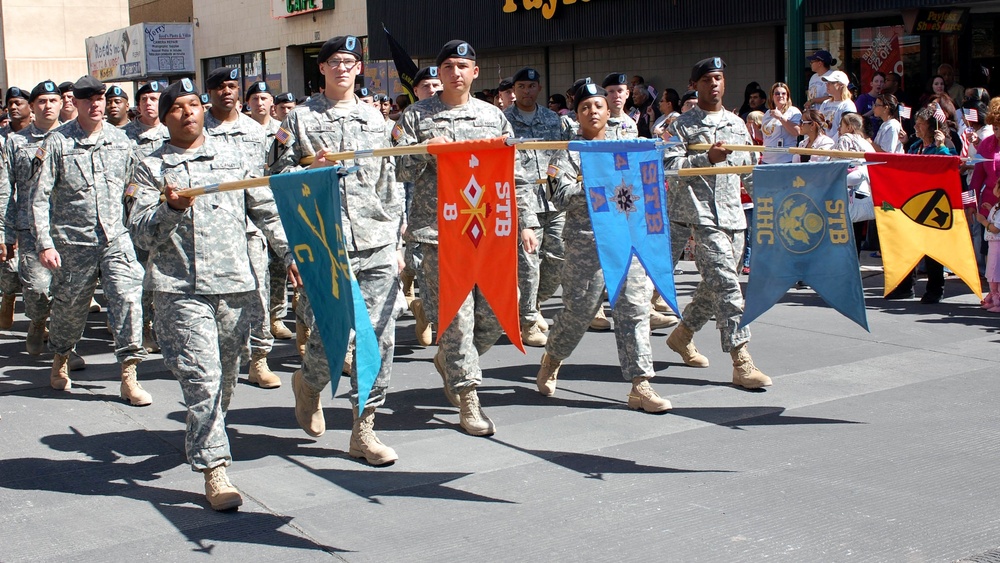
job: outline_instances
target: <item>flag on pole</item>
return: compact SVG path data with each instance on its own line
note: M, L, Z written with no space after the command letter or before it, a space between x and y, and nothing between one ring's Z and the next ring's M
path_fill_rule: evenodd
M960 158L952 156L941 156L870 153L865 157L870 161L885 163L869 167L873 201L881 248L885 277L885 294L889 293L911 272L925 255L939 262L956 274L981 298L981 286L977 264L962 203L960 170Z
M490 305L511 342L524 353L519 323L517 258L519 235L514 177L514 147L507 145L504 138L429 145L427 151L437 157L438 181L439 338L476 285Z
M898 113L901 119L910 119L912 114L912 108L901 104L898 107Z
M335 397L351 331L355 330L359 416L365 405L381 365L381 361L377 339L357 281L352 272L342 237L339 166L271 176L269 180L285 232L312 308L331 370L331 386Z
M653 139L613 141L571 141L567 147L572 151L579 151L584 188L600 261L609 295L609 300L613 309L629 269L633 254L637 257L657 289L673 310L678 311L673 274L673 266L661 152Z
M414 79L419 69L412 59L401 45L395 39L390 33L387 28L383 25L383 30L386 36L396 70L400 81L410 99L411 104L417 100L414 90Z
M754 168L754 210L752 236L751 270L741 324L745 326L772 307L798 280L804 281L829 305L868 331L862 283L852 224L849 214L846 179L848 166L846 160L814 163L761 165Z

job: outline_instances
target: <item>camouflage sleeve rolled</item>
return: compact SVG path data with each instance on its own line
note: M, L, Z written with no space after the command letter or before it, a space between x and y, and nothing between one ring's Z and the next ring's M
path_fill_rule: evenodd
M664 152L663 160L665 169L670 169L675 170L683 168L696 168L713 166L709 159L707 151L691 154L687 154L686 144L702 142L698 139L691 139L685 136L686 131L679 125L678 120L667 127L671 137L677 137L681 139L682 144L668 146Z
M274 149L278 156L270 168L271 175L302 170L304 167L299 164L302 157L300 146L295 136L297 115L294 111L288 114L281 126L282 132L278 133L284 141L279 141L277 134L274 144Z
M8 139L3 144L2 150L0 150L0 233L3 233L4 242L8 244L12 244L16 237L14 227L15 219L13 215L14 206L13 203L13 192L11 187L9 167L12 160L9 155L12 142Z
M275 253L283 257L286 268L294 261L283 229L275 202L270 188L261 188L246 190L245 201L247 215L250 219L264 234Z
M60 141L63 136L58 133L52 133L44 141L39 152L42 156L35 155L36 162L32 164L39 167L33 176L34 188L32 192L32 212L34 219L32 223L32 233L36 240L36 251L40 251L55 247L50 232L50 197L55 184L59 181L58 163L62 158L62 145Z
M551 158L549 164L549 178L552 185L552 202L559 211L566 211L585 202L579 168L571 156L570 151L560 151Z
M133 243L143 249L150 250L169 239L187 211L179 211L172 208L165 202L161 202L161 183L144 162L140 162L136 168L130 187L134 188L135 201L127 220L127 224Z

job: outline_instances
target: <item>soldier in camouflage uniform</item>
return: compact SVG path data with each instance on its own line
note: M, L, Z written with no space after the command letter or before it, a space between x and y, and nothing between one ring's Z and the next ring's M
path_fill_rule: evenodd
M503 113L493 105L472 98L470 94L473 80L478 77L479 69L475 64L475 51L465 41L455 40L447 43L437 57L437 67L445 89L432 97L413 104L400 117L393 134L399 145L428 144L512 136L513 130ZM501 334L499 322L478 288L467 297L449 326L439 336L439 350L434 359L435 366L443 380L445 394L451 404L460 408L460 424L469 434L481 436L494 434L495 426L481 409L476 389L482 380L479 357L493 345ZM424 308L431 322L437 322L439 282L437 212L437 162L430 155L413 155L400 158L399 178L414 182L414 196L408 219L408 236L420 244L423 253L422 272ZM533 230L538 227L538 220L527 204L530 194L525 175L519 161L515 159L517 201L522 243L528 252L536 252L538 243Z
M689 237L693 236L695 247L695 262L702 279L684 313L684 318L667 340L668 346L682 357L685 364L696 367L709 367L708 359L698 352L692 341L694 332L699 330L714 316L721 335L722 349L731 354L734 366L733 384L752 389L770 385L772 380L755 367L747 348L750 337L749 327L739 328L744 304L737 269L743 251L746 222L740 199L741 177L734 174L712 175L673 178L667 193L673 258L675 266ZM668 148L663 156L666 169L708 167L720 165L736 166L753 164L752 153L725 151L723 144L751 145L752 141L743 121L723 108L722 99L725 91L724 64L719 57L700 60L693 68L691 78L698 92L698 106L683 114L668 127L671 136L678 137L684 144ZM685 144L707 143L715 145L707 152L688 151ZM752 174L744 174L741 179L748 192L752 192Z
M128 223L138 245L150 251L144 286L155 293L156 325L165 364L179 381L187 408L185 447L187 459L194 471L204 472L206 496L213 510L232 509L242 504L241 495L228 480L225 469L232 461L224 419L238 378L241 352L250 336L252 310L258 297L250 266L246 222L253 221L284 256L294 283L298 280L271 191L262 189L216 193L191 198L178 195L178 190L259 176L259 169L249 164L236 144L203 134L204 111L196 90L188 78L166 87L159 100L159 114L169 131L170 141L139 162L130 190L135 199Z
M137 91L137 105L139 114L136 119L128 123L123 130L132 142L138 158L146 157L161 147L168 138L167 128L160 122L158 114L158 103L161 92L161 88L158 82L154 80L143 85ZM143 291L142 303L143 313L143 347L150 353L159 352L159 347L156 342L153 328L153 297L151 292ZM148 259L148 252L136 246L136 256L144 266Z
M113 86L108 88L105 95L106 101L106 119L109 124L118 128L123 128L129 124L128 113L129 106L127 93L120 86Z
M578 345L598 309L602 307L605 283L583 189L579 152L561 151L550 160L549 172L553 187L553 202L557 208L566 212L565 238L566 258L563 274L563 310L557 316L548 340L536 381L539 392L546 396L554 395L560 366ZM648 384L654 373L649 332L649 316L652 285L637 258L632 256L627 276L612 314L619 359L624 379L633 384L627 400L629 408L652 413L658 413L671 409L671 402L660 397ZM573 96L581 131L577 139L592 140L606 140L609 114L605 89L588 83L580 86Z
M215 140L231 143L258 175L264 175L266 160L266 134L264 129L255 121L237 110L239 90L239 69L232 67L221 67L210 72L206 82L211 102L211 108L205 115L204 134L210 137L219 137ZM281 379L271 371L267 363L267 356L274 345L268 315L270 297L267 243L265 238L252 222L247 222L247 232L252 270L257 282L257 290L259 294L259 307L253 310L254 319L250 339L250 363L248 381L266 390L281 387ZM264 186L261 190L271 190Z
M39 263L35 250L36 242L31 233L31 226L33 221L31 196L33 168L32 163L39 148L47 135L58 126L58 115L62 102L56 84L51 81L43 81L32 90L29 100L35 118L32 124L16 133L12 133L3 146L0 170L0 231L4 233L4 244L0 251L0 256L6 255L6 260L17 260L26 316L30 319L26 342L27 353L39 356L44 350L46 323L50 311L49 288L52 274ZM24 250L16 258L13 254L14 245ZM72 360L70 364L80 364Z
M350 401L355 418L350 443L349 454L375 465L384 465L399 459L394 451L379 440L373 429L376 409L384 404L393 362L396 308L396 298L399 293L397 251L398 231L403 210L403 194L395 186L394 164L392 158L363 158L352 162L361 168L341 180L341 209L343 241L349 257L353 274L357 279L378 341L382 360L381 369L359 418L357 370L352 361ZM338 36L326 42L320 50L320 72L325 76L325 94L313 97L288 114L279 133L280 155L272 170L272 174L298 170L301 157L316 155L313 167L333 165L323 156L327 153L385 148L389 146L385 120L379 111L359 99L353 91L354 80L361 70L361 41L353 36ZM325 430L325 420L320 403L320 392L330 383L331 371L307 298L300 293L300 306L311 328L301 370L292 377L297 421L308 434L319 437Z
M73 91L74 83L69 80L59 84L59 88L63 103L59 118L61 123L66 123L77 118L77 109L74 103Z
M281 258L268 246L269 296L268 310L269 330L274 338L285 340L291 339L293 334L283 323L287 308L286 268ZM265 129L265 151L267 155L267 166L271 166L276 158L275 136L282 122L272 117L274 98L266 81L257 81L249 87L245 95L245 102L250 111L249 116Z
M556 209L549 203L548 162L557 151L518 151L518 156L531 184L530 212L536 215L539 226L534 231L540 245L538 252L529 253L519 246L518 266L520 297L519 301L522 343L539 347L545 346L547 326L539 310L541 304L554 294L560 283L564 257L563 232L566 214ZM570 136L558 114L537 104L536 100L540 89L540 74L533 68L523 68L513 75L515 102L503 111L517 137L553 141L567 140Z
M0 259L0 330L9 330L13 324L13 317L16 293L22 292L18 269L17 245L11 243L10 248L5 248ZM11 122L0 130L0 137L6 139L13 133L23 130L31 124L32 116L29 104L29 92L17 87L11 87L6 91L5 100ZM0 194L6 201L11 195L9 191L5 197ZM6 220L0 215L0 221Z
M611 73L606 76L602 82L602 87L606 89L610 113L607 126L607 135L609 139L631 139L638 138L638 128L636 122L624 110L625 103L630 94L630 85L624 73Z
M105 86L91 76L84 76L75 83L73 91L79 117L49 134L36 154L38 170L32 197L33 232L41 265L52 272L49 347L55 354L49 382L54 389L71 388L67 362L70 353L82 336L90 304L99 278L108 301L108 319L114 335L117 359L122 363L120 395L134 406L151 405L151 397L136 381L136 367L147 355L141 344L141 282L143 271L136 258L130 237L124 226L123 201L126 185L134 169L134 159L130 142L123 132L103 123Z

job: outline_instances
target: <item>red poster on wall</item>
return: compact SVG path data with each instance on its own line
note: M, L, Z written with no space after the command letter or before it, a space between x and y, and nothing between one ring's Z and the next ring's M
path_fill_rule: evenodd
M881 27L864 28L857 30L860 36L861 85L859 85L862 91L867 91L875 72L881 72L886 74L893 72L902 77L903 73L903 65L900 46L900 41L904 31L903 26L885 26Z

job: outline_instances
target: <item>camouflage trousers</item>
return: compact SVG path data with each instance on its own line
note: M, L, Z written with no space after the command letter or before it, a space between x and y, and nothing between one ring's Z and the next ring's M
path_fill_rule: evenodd
M247 243L251 269L256 281L257 287L256 294L258 298L254 305L250 307L251 328L249 346L251 353L262 352L266 354L270 352L273 346L274 338L270 331L270 324L268 316L270 307L270 293L269 282L270 278L268 253L266 240L262 233L258 232L248 237Z
M565 221L565 212L546 212L537 214L540 226L533 229L540 246L535 253L528 254L520 244L518 248L518 281L520 294L519 305L520 320L522 325L537 321L540 316L540 305L555 293L561 282L565 251L563 239L563 232Z
M696 333L714 316L720 333L722 350L728 352L751 339L749 327L739 328L743 311L744 301L737 270L745 242L743 230L735 231L707 225L693 225L670 222L672 254L675 268L689 237L693 236L695 263L701 278L691 301L683 311L683 324Z
M422 267L423 257L423 253L420 242L406 241L404 249L404 268L413 274L416 280L417 284L420 288L424 287Z
M382 359L381 367L366 404L364 408L376 408L384 404L390 379L394 354L397 299L399 292L398 268L395 246L391 244L377 249L353 252L350 257L351 267L361 289L368 313L378 341L380 355ZM322 391L330 382L332 372L321 337L316 325L314 312L305 293L301 291L298 303L311 330L303 360L302 375L306 384L316 391ZM352 407L357 408L358 397L357 362L353 362L350 377L351 387L350 400ZM339 359L333 367L338 375L343 359Z
M153 295L153 291L143 289L141 301L143 320L145 324L151 324L154 318ZM137 259L145 270L148 262L149 254L147 250L134 246L134 249Z
M481 385L482 379L479 356L487 352L496 342L503 331L496 316L477 286L464 301L448 327L442 330L439 324L439 350L443 357L445 370L450 390L456 393L467 387ZM438 248L437 244L422 244L423 256L422 269L424 283L422 296L427 317L433 323L439 323L438 312L439 283Z
M579 343L603 302L605 282L598 256L595 239L589 219L572 214L567 220L565 235L566 250L562 284L563 310L556 315L554 324L549 333L546 351L553 359L562 360L567 359ZM629 383L636 377L652 378L655 374L653 365L649 319L653 286L637 258L632 257L628 272L612 312L618 356L623 378Z
M56 245L63 265L53 272L50 288L51 302L49 349L58 354L69 354L83 335L91 302L99 279L107 302L109 322L114 335L116 357L120 363L130 359L144 359L147 354L142 345L142 314L141 303L143 270L136 258L130 238L125 234L101 246Z
M52 276L50 271L43 267L39 261L37 253L32 250L20 253L18 267L21 284L26 316L33 321L41 321L49 316L50 308L50 300L49 295ZM19 248L35 249L35 239L30 230L18 230L17 235Z
M19 276L19 265L18 254L21 254L20 248L25 248L18 244L19 249L15 251L15 255L0 263L0 294L7 295L12 295L21 292L21 284Z
M154 305L156 310L155 327L164 363L179 382L187 409L185 441L186 457L194 471L230 464L232 459L228 437L225 428L225 417L238 377L241 351L246 345L250 330L250 309L257 298L256 292L215 295L198 295L155 292Z
M277 255L268 244L268 265L270 294L269 305L269 316L280 320L285 318L288 304L287 299L287 270L283 258Z

